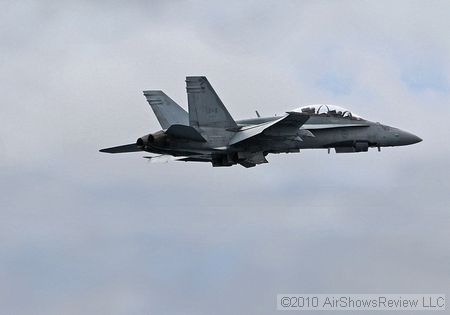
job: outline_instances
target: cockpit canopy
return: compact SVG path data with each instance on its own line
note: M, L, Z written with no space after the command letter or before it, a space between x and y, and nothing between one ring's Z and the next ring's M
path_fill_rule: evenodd
M300 112L310 114L314 114L324 116L330 116L341 117L358 120L363 120L360 116L346 109L336 105L326 104L315 104L311 105L301 106L293 111Z

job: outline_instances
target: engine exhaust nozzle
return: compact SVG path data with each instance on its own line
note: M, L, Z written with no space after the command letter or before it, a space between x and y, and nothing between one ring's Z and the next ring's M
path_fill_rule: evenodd
M146 135L137 139L136 144L138 146L142 148L144 148L148 146L153 144L159 146L161 146L165 144L167 136L166 135L164 131L158 131L158 132L151 134Z

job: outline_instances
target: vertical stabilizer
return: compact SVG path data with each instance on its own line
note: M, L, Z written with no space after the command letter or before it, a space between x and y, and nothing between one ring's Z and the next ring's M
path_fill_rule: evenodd
M188 96L189 118L189 122L190 126L200 128L204 127L221 128L227 129L230 128L237 128L237 125L208 81L206 77L202 76L190 76L186 78L186 87Z
M163 129L168 129L172 125L176 124L181 125L189 125L189 118L188 113L175 102L168 96L163 92L159 90L150 90L148 91L144 91L143 93L155 114L160 124Z

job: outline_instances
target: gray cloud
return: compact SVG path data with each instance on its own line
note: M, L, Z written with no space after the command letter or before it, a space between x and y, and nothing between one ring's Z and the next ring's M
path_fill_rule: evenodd
M0 82L2 89L0 136L0 304L5 313L16 314L131 314L154 313L180 314L275 313L274 294L283 292L442 293L449 295L449 258L448 161L449 74L448 3L444 1L374 2L233 2L226 5L193 1L165 2L63 2L27 1L6 3L0 19L0 44L2 48ZM149 88L162 89L182 104L186 104L184 76L206 74L236 119L253 115L254 108L267 115L309 103L330 102L349 107L365 117L410 130L424 138L424 142L414 146L356 155L328 155L324 152L305 151L300 154L270 156L270 164L247 170L242 168L212 169L209 165L177 163L152 166L135 154L112 157L98 153L98 148L128 142L159 127L140 92Z

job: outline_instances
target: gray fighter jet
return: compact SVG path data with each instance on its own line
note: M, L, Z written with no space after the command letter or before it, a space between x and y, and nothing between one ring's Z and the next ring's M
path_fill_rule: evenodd
M202 76L190 76L185 79L188 98L188 113L163 92L158 90L143 91L145 96L161 125L162 130L139 137L135 143L100 150L100 152L117 153L146 151L157 155L144 157L154 162L171 160L205 162L209 162L215 167L239 164L245 167L251 167L268 162L265 157L270 153L285 153L298 152L302 149L327 149L329 154L331 147L338 153L367 152L369 148L374 147L380 151L381 147L410 145L423 141L418 136L396 128L366 120L347 110L337 106L324 104L304 106L285 113L279 116L262 117L256 112L258 117L244 120L234 120L206 78Z

